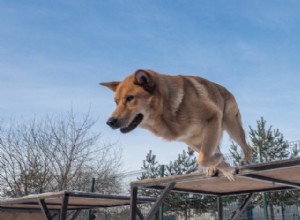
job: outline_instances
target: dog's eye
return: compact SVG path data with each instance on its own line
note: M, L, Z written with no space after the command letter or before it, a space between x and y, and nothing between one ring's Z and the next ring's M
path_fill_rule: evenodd
M134 96L130 95L129 95L127 96L126 97L126 102L129 102L134 99Z

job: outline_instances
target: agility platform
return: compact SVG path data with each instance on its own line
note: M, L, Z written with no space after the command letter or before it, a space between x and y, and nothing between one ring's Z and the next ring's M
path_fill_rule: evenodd
M223 214L222 197L225 196L243 194L248 194L244 202L239 209L232 213L231 220L237 220L246 208L254 194L258 192L277 191L292 189L300 189L300 158L284 160L239 167L237 167L237 173L235 177L235 181L231 182L225 177L220 174L218 177L206 177L205 174L199 173L194 173L183 175L170 176L161 178L143 180L131 182L131 220L136 220L137 215L141 219L151 220L153 219L157 219L159 208L172 191L186 193L190 193L210 195L217 197L218 215L218 220L223 220ZM157 189L162 191L161 195L160 195L146 216L142 216L140 211L137 206L137 194L139 188Z
M98 193L87 192L77 191L61 191L59 192L52 192L26 196L18 198L10 199L0 200L0 220L8 218L3 216L6 216L10 213L15 215L14 219L41 219L41 218L35 218L32 216L36 216L40 217L42 213L42 220L43 219L50 220L58 219L63 220L67 219L67 212L70 211L74 211L72 216L68 218L74 220L78 217L79 213L83 210L121 206L130 205L130 196L110 195L106 195ZM156 201L152 198L142 197L137 199L137 204L146 203Z

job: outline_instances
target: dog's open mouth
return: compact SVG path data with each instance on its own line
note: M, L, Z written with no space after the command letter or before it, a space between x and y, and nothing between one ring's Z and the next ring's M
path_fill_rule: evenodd
M143 119L143 114L137 114L131 123L126 127L120 129L121 132L123 133L127 133L131 131L137 127L141 122Z

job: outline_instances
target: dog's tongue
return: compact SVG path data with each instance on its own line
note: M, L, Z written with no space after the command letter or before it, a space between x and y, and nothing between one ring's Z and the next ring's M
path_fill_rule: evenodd
M120 129L121 132L123 133L127 133L131 131L137 127L143 119L143 115L142 114L138 114L128 126Z

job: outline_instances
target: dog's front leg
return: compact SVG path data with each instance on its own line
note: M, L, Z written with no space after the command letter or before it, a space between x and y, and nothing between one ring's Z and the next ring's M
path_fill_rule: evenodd
M206 174L210 176L215 173L216 169L221 171L230 181L234 180L235 169L231 167L226 163L224 158L222 154L219 149L219 143L221 138L222 130L221 125L221 121L217 116L210 119L207 124L203 129L201 136L202 144L201 142L201 147L198 146L199 151L198 162L200 166L206 168Z
M198 160L199 165L203 167L215 167L224 160L223 156L220 152L218 147L220 142L222 131L220 116L219 118L217 114L216 115L208 120L207 121L205 126L203 127L200 140L201 140L201 144L194 147L199 149L198 152L199 153Z

